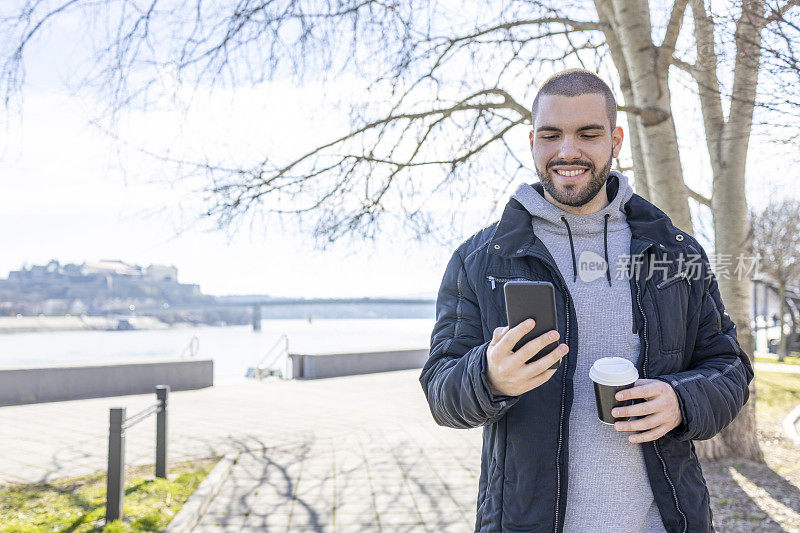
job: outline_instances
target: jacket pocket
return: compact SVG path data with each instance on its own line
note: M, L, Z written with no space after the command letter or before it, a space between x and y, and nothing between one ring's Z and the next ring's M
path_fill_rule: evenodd
M493 291L501 289L507 281L532 281L529 277L523 276L519 276L487 275L486 278L489 283L489 289Z
M688 303L690 282L685 271L672 271L655 283L654 295L659 337L660 351L665 354L677 354L683 352L686 336Z
M506 305L505 301L504 288L505 283L512 281L533 281L534 277L522 272L510 272L506 273L488 273L485 278L486 297L496 312L487 315L488 331L492 332L494 328L507 325ZM489 339L491 339L491 332Z
M680 271L670 274L666 275L661 281L657 283L656 287L662 290L667 288L675 284L680 282L684 282L690 285L690 280L689 280L685 271Z

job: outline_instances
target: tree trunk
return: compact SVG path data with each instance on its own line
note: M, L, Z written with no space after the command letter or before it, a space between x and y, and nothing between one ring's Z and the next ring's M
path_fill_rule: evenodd
M634 181L636 192L645 199L652 202L652 197L650 193L650 189L642 147L641 137L638 118L628 114L629 136L632 153L632 157L634 172ZM631 91L623 91L626 103L635 101Z
M691 234L693 230L688 201L688 196L684 182L675 126L673 121L667 75L669 71L659 57L658 48L652 43L649 7L645 1L613 0L609 3L597 0L599 16L601 9L612 12L611 31L616 35L631 85L633 104L639 111L634 119L637 123L650 201L662 209L681 230Z
M748 401L731 424L711 440L695 442L698 457L705 461L734 458L763 462L764 458L757 439L755 411L756 396L755 381L751 381L749 388L750 396ZM750 323L750 299L749 280L740 281L724 276L719 276L718 282L727 313L736 325L737 337L740 345L747 354L751 362L754 363L754 340ZM730 232L720 230L716 221L723 217L715 217L716 241L722 249L732 249L728 242L720 242L720 239L730 238Z
M713 177L712 211L714 216L715 250L721 260L723 253L731 259L730 275L718 275L718 284L727 312L736 325L739 343L753 363L755 345L751 325L751 278L734 271L739 260L749 261L753 257L752 236L745 192L745 165L752 122L761 47L761 34L764 6L759 0L744 0L735 35L737 49L730 109L727 123L721 117L721 98L716 75L716 57L708 43L713 41L712 28L702 0L696 0L691 4L695 21L699 72L698 83L709 151L712 163ZM732 424L711 441L697 447L699 458L710 460L734 457L763 462L763 455L758 443L756 432L754 382L750 386L751 397Z
M638 119L635 113L625 111L629 130L627 137L631 145L635 192L648 201L652 201L647 173L642 148L642 135L640 131ZM629 109L635 107L635 101L628 69L619 39L613 29L605 29L604 35L619 77L621 91L624 99L625 107ZM616 24L612 7L607 0L597 0L596 5L599 21L604 24L606 28L614 28Z
M661 50L653 44L648 3L644 0L594 0L600 21L608 24L610 29L605 32L614 63L621 72L621 83L627 106L637 111L635 121L650 201L666 212L679 229L693 234L686 187L684 183L675 127L672 118L668 76L672 55L671 47ZM759 5L757 0L746 0L742 16L737 27L737 53L734 77L734 96L727 124L722 114L713 43L713 24L706 14L702 0L695 0L693 4L700 76L707 79L698 79L709 153L712 163L714 182L712 209L714 215L715 251L736 259L751 250L751 239L744 184L744 170L754 103L760 51ZM732 457L764 461L756 436L755 389L751 382L749 400L732 424L711 440L697 442L698 457L707 460ZM737 279L727 276L718 276L719 287L728 313L736 325L740 344L752 362L754 345L750 320L750 276ZM627 82L632 100L628 101Z
M718 275L717 280L726 310L736 327L739 344L753 363L755 343L750 322L751 314L751 280L746 276L735 275L735 267L739 257L752 258L752 239L745 197L744 170L743 164L741 168L729 166L727 174L714 176L714 193L712 200L714 214L715 248L731 258L728 275ZM753 381L750 386L750 398L732 424L712 440L697 443L698 457L704 460L716 460L726 458L740 458L763 462L763 455L757 442L755 412L755 390ZM747 147L736 146L737 151Z
M764 462L764 457L757 438L755 410L756 396L755 379L749 385L750 398L731 424L711 440L696 442L696 449L699 459L706 461L733 458ZM735 200L735 187L730 186L719 188L715 187L714 201L714 211L720 215L714 217L716 250L734 251L751 256L751 235L746 231L747 221L746 212L736 221L737 215L733 208L737 204L741 206L744 202ZM750 322L751 308L751 280L747 278L741 280L734 276L721 275L717 278L726 311L735 324L739 343L753 364L755 344ZM744 181L742 176L739 196L744 197ZM727 198L730 204L715 205L718 202L725 202ZM734 218L726 223L726 217Z

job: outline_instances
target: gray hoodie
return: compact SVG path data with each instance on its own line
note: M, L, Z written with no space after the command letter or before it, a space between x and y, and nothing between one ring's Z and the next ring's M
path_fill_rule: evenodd
M620 182L617 194L605 208L588 215L573 215L550 203L530 184L522 184L513 195L531 214L534 235L541 239L553 257L573 299L578 319L578 352L569 356L577 360L574 377L565 384L573 388L574 396L569 419L567 508L564 529L565 533L604 532L665 532L646 472L641 445L627 440L631 432L619 432L597 419L593 386L588 374L592 364L601 357L614 356L624 357L636 364L640 349L638 334L633 333L631 298L626 261L630 252L631 234L623 208L634 192L623 174L614 172Z

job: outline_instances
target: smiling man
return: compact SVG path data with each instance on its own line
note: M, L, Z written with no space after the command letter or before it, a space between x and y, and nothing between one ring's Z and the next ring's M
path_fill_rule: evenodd
M485 427L475 531L662 532L713 531L709 497L691 439L710 439L732 421L748 398L748 384L754 376L749 360L738 344L734 325L726 313L704 250L694 238L675 227L664 213L634 193L625 175L609 170L622 145L623 131L616 124L616 102L610 88L593 72L576 69L558 73L544 82L533 103L530 142L538 183L520 185L509 201L500 220L467 239L452 255L440 288L429 358L419 378L436 423L455 428ZM511 279L545 280L555 285L558 330L543 334L515 352L511 348L533 326L530 322L507 328L502 284ZM597 359L609 356L625 357L635 365L641 378L618 398L638 402L612 412L618 420L612 427L599 421L589 369ZM550 355L526 365L533 355L557 338L562 342ZM699 262L698 276L688 277L685 263L693 257ZM554 371L549 366L559 358L562 364Z

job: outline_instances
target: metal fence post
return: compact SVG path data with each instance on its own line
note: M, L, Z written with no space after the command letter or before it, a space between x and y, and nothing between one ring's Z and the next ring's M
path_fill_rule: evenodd
M167 402L170 389L169 385L160 385L156 387L156 393L159 404L156 419L156 470L155 475L159 478L167 479Z
M107 481L106 510L106 523L123 518L124 488L124 464L125 442L125 432L123 426L126 416L126 408L110 408L110 414Z

